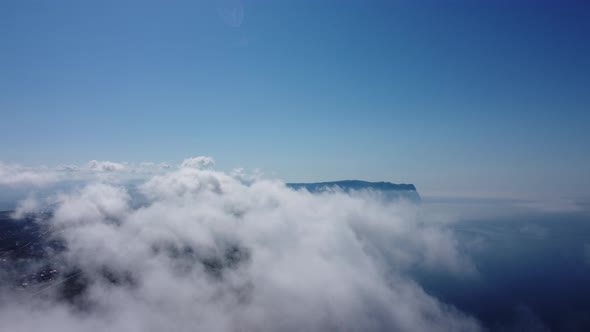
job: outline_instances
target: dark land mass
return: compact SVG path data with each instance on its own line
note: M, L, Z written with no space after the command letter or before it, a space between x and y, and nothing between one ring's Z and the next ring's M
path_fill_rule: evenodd
M286 185L290 188L297 190L305 189L312 193L318 193L331 190L341 190L345 192L369 190L373 190L382 194L391 199L406 199L415 202L420 202L421 198L413 184L396 184L389 182L372 182L357 180L343 180L341 181L306 183L287 183Z

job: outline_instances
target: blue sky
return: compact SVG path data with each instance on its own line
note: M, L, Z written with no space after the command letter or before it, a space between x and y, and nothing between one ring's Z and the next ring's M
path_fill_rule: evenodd
M137 162L144 161L178 161L194 155L212 155L221 169L236 167L257 168L287 181L337 180L349 178L414 183L425 192L494 193L587 194L590 181L590 7L580 1L233 1L0 1L0 161L32 164L84 163L91 159Z

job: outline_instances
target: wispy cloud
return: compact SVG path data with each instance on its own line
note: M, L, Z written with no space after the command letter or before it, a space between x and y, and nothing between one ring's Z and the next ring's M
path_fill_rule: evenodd
M53 183L58 180L58 176L52 171L44 167L39 167L35 168L12 164L7 164L0 162L0 186L4 185L9 186L45 186Z
M105 172L109 172L120 171L126 168L125 164L108 161L101 161L93 160L88 163L88 168L93 171Z

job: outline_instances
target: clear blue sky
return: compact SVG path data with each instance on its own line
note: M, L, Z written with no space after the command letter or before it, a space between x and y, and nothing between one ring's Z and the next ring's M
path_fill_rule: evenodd
M350 178L414 183L426 191L491 192L550 192L555 190L573 194L587 193L590 183L590 6L581 1L237 1L6 1L0 3L0 160L28 164L82 163L92 159L120 161L179 161L188 156L212 155L220 168L257 167L288 181L332 180Z

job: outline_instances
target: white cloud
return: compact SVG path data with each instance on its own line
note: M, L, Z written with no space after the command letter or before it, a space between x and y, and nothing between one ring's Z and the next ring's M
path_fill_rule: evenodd
M53 183L58 180L56 174L42 167L38 168L22 167L24 166L5 164L0 161L0 186L4 185L11 186L45 186Z
M58 224L63 224L70 226L75 224L95 221L114 220L118 220L122 218L127 210L130 198L127 192L124 188L114 186L100 183L93 183L86 186L81 190L76 191L70 194L63 194L58 196L59 205L54 212L54 221Z
M103 161L91 160L88 164L88 168L93 171L104 172L111 172L120 171L126 168L125 164L108 161Z
M458 250L452 234L434 224L423 223L414 205L374 200L375 196L337 192L317 194L291 190L279 181L258 180L246 185L231 175L201 168L212 165L211 157L185 159L182 168L151 177L139 189L147 199L146 204L135 208L126 189L112 184L94 183L68 194L59 195L50 225L65 242L67 249L60 257L61 264L79 268L89 283L84 302L92 304L84 315L74 312L49 289L41 296L11 297L12 304L0 293L0 321L12 331L27 331L41 328L59 331L160 331L164 330L185 331L301 331L347 330L448 331L476 331L480 328L477 322L425 293L405 272L412 268L444 269L457 274L472 273L472 265ZM100 274L105 268L115 275L127 275L133 280L130 284L114 284Z
M39 166L32 167L0 162L0 196L10 197L17 196L23 199L26 195L26 190L42 187L46 191L58 188L69 187L74 183L79 183L96 181L114 183L124 183L131 180L142 180L158 174L163 174L173 168L168 162L144 162L135 164L123 162L103 161L91 160L86 165L64 164L53 167ZM194 163L200 162L203 166L212 165L212 159L202 158L197 158Z
M20 219L30 214L32 214L42 210L43 206L41 202L35 197L30 195L24 199L19 202L16 209L13 214L13 218Z
M259 169L254 169L254 171L250 173L246 172L244 168L239 167L241 168L234 168L229 174L234 178L245 184L249 184L255 181L263 179L263 174L261 170Z
M210 167L214 165L215 163L214 159L210 157L206 156L199 156L197 157L189 158L184 160L181 165L181 168L194 168L201 169Z

